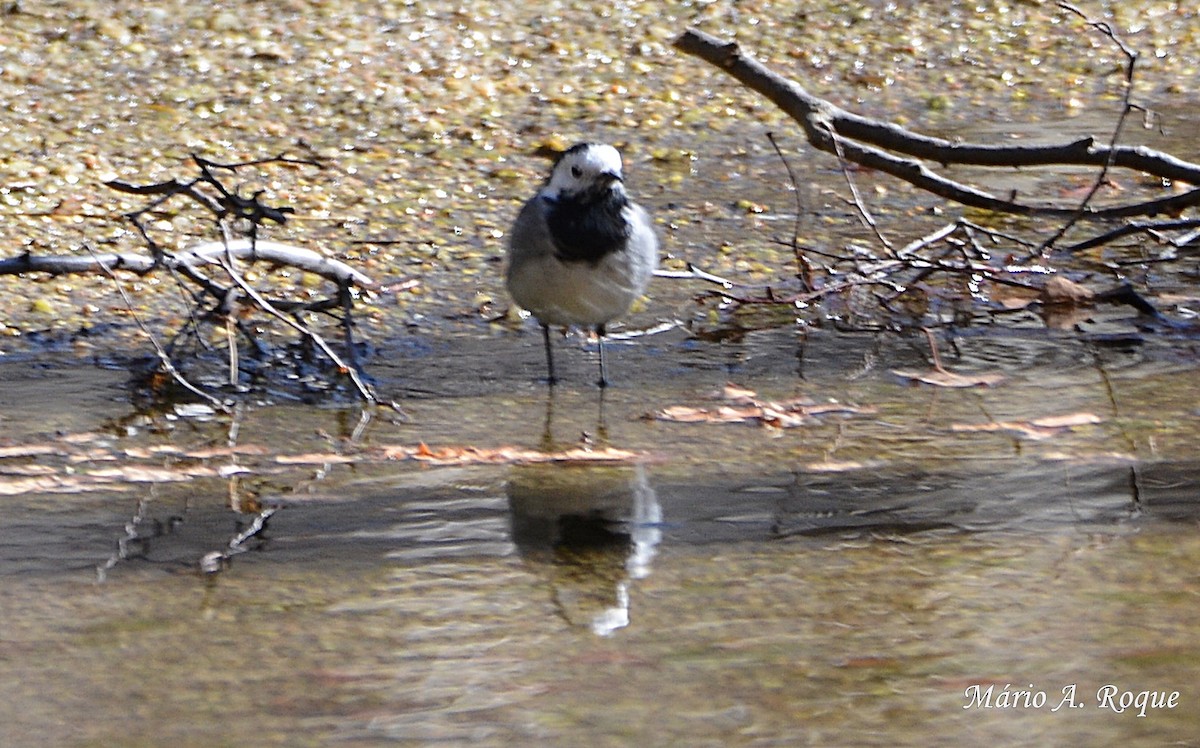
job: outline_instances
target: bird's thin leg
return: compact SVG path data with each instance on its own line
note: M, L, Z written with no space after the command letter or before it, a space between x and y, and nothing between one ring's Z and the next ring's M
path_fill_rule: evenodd
M598 324L595 329L598 340L599 368L599 375L598 386L602 388L607 387L608 383L606 375L604 355L604 338L606 331L604 324Z
M555 372L549 326L543 323L542 328L548 372L547 383L552 386L557 382Z

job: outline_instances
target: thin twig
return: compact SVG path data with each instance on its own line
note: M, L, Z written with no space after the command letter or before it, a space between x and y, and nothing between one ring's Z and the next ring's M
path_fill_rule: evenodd
M804 209L798 181L789 161L784 155L773 134L769 132L765 135L783 164L791 184L795 201L796 212L790 245L797 265L797 277L806 291L811 291L814 287L812 266L799 244L799 236Z
M890 256L895 257L896 253L891 243L882 233L863 201L848 167L843 143L832 122L826 121L820 123L831 137L841 170L846 181L853 198L853 202L865 226L871 230L888 252Z
M656 269L654 273L655 277L671 278L676 279L696 279L701 280L719 285L727 289L732 288L737 284L727 279L707 272L697 267L691 263L687 263L685 271L677 271L662 269Z
M205 400L215 409L226 413L230 412L228 406L217 398L201 390L189 382L175 366L169 356L135 311L132 301L114 273L106 264L99 264L109 276L122 298L129 313L141 331L149 341L154 349L164 370L178 383L189 391ZM89 245L85 245L89 252L94 252Z
M926 326L921 328L927 339L931 354L933 367L937 372L945 374L949 373L944 367L942 363L934 335L931 329Z
M356 369L345 362L340 357L319 334L293 319L275 307L243 278L226 258L222 258L221 263L227 273L237 286L251 298L258 307L296 331L316 345L337 368L342 373L348 376L362 398L369 402L378 402L371 387L364 382Z
M1107 183L1109 173L1115 164L1117 149L1128 115L1134 108L1131 99L1134 86L1134 75L1138 54L1124 43L1109 23L1093 21L1081 10L1068 2L1058 2L1059 7L1077 15L1088 25L1099 31L1112 41L1126 58L1125 75L1125 88L1121 110L1109 141L1108 156L1101 167L1090 188L1081 201L1076 214L1065 221L1061 227L1041 244L1038 251L1044 254L1075 225L1081 220L1088 211L1092 200L1102 186Z

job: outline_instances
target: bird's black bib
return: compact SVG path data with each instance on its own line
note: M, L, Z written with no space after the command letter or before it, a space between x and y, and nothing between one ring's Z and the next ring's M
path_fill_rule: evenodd
M547 199L548 206L546 216L547 223L558 259L567 262L585 261L594 264L610 253L623 250L630 234L629 226L622 213L629 200L622 194L606 187L598 192L587 192L577 195L564 195L554 199Z

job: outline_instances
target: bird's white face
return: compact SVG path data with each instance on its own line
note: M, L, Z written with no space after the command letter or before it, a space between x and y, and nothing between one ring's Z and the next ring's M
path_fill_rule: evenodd
M622 159L616 148L605 144L587 144L586 146L573 148L567 151L555 166L545 192L550 197L580 194L597 188L612 185L619 189L622 176Z

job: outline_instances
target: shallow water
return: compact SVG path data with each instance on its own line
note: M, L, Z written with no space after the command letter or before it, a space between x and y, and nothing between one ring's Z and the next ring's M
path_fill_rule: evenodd
M0 525L0 614L5 622L0 712L5 745L399 744L472 742L617 745L954 744L981 738L1012 745L1185 742L1197 733L1193 678L1200 663L1195 425L1197 375L1172 344L1112 347L1039 333L960 338L955 370L1000 370L1008 379L992 388L953 390L910 384L889 372L921 358L919 342L864 336L768 330L700 348L678 331L611 346L615 386L603 393L590 385L595 350L572 337L562 347L566 383L551 394L537 380L541 340L533 333L440 342L445 349L374 367L382 391L404 391L410 381L438 382L439 391L405 398L403 414L267 404L242 410L234 439L227 418L136 413L114 397L127 373L48 362L38 375L56 383L56 398L6 388L7 446L26 450L0 461L5 482L50 477L64 485L7 496ZM815 414L800 428L669 422L647 417L679 402L700 406L728 379L778 400L802 393L859 405L859 412ZM640 454L617 464L562 463L433 466L379 458L379 450L396 445L563 448L580 442ZM1180 691L1178 707L1118 713L1096 695L1108 683L1123 692ZM961 429L1086 410L1097 421L1052 433ZM998 707L1004 689L1045 692L1042 706ZM263 509L273 512L264 531L238 540ZM975 686L994 689L990 709L967 694ZM29 363L9 362L5 381L19 382ZM1077 706L1055 710L1071 685Z
M1196 745L1200 662L1200 465L1195 282L1187 261L1115 269L1083 256L1073 276L1098 289L1127 279L1161 306L1171 323L1103 304L1053 325L1030 311L970 318L936 333L946 367L959 374L1003 375L993 386L955 389L919 384L895 371L930 372L924 335L837 331L822 311L724 305L696 281L661 279L607 349L613 388L595 389L595 347L577 335L556 342L562 385L546 390L539 332L508 319L498 270L505 226L543 172L539 148L584 137L621 143L634 192L660 220L668 266L691 262L749 285L789 283L794 211L806 247L840 254L873 241L849 203L837 160L805 148L795 127L756 96L668 46L689 23L731 37L837 103L934 134L983 141L1106 134L1115 122L1119 55L1052 5L924 4L618 4L598 23L594 4L448 6L223 4L222 8L75 1L13 3L0 36L17 51L0 72L12 119L1 124L5 247L52 253L145 247L118 215L137 206L96 183L114 175L139 183L186 174L189 151L227 162L282 152L319 155L328 169L265 170L244 179L298 213L270 236L338 255L374 277L418 280L410 292L364 297L359 319L365 366L388 406L367 410L285 355L229 417L136 393L128 381L149 348L129 319L136 310L166 342L186 317L171 284L129 279L133 311L105 283L0 278L0 662L0 746L419 745ZM1138 100L1163 114L1162 130L1129 127L1126 137L1194 160L1194 11L1137 2L1114 8L1141 57ZM940 203L866 170L853 176L893 242L919 237L950 219ZM730 381L773 408L796 404L795 427L664 421L661 414L743 407L717 397ZM991 175L958 169L993 190L1063 197L1059 171ZM164 243L197 239L209 226L164 211L152 228ZM533 461L540 453L570 449L630 452L620 460ZM799 200L765 134L771 130L799 175ZM1151 691L1158 707L1113 709ZM427 453L471 457L445 466L420 457Z

